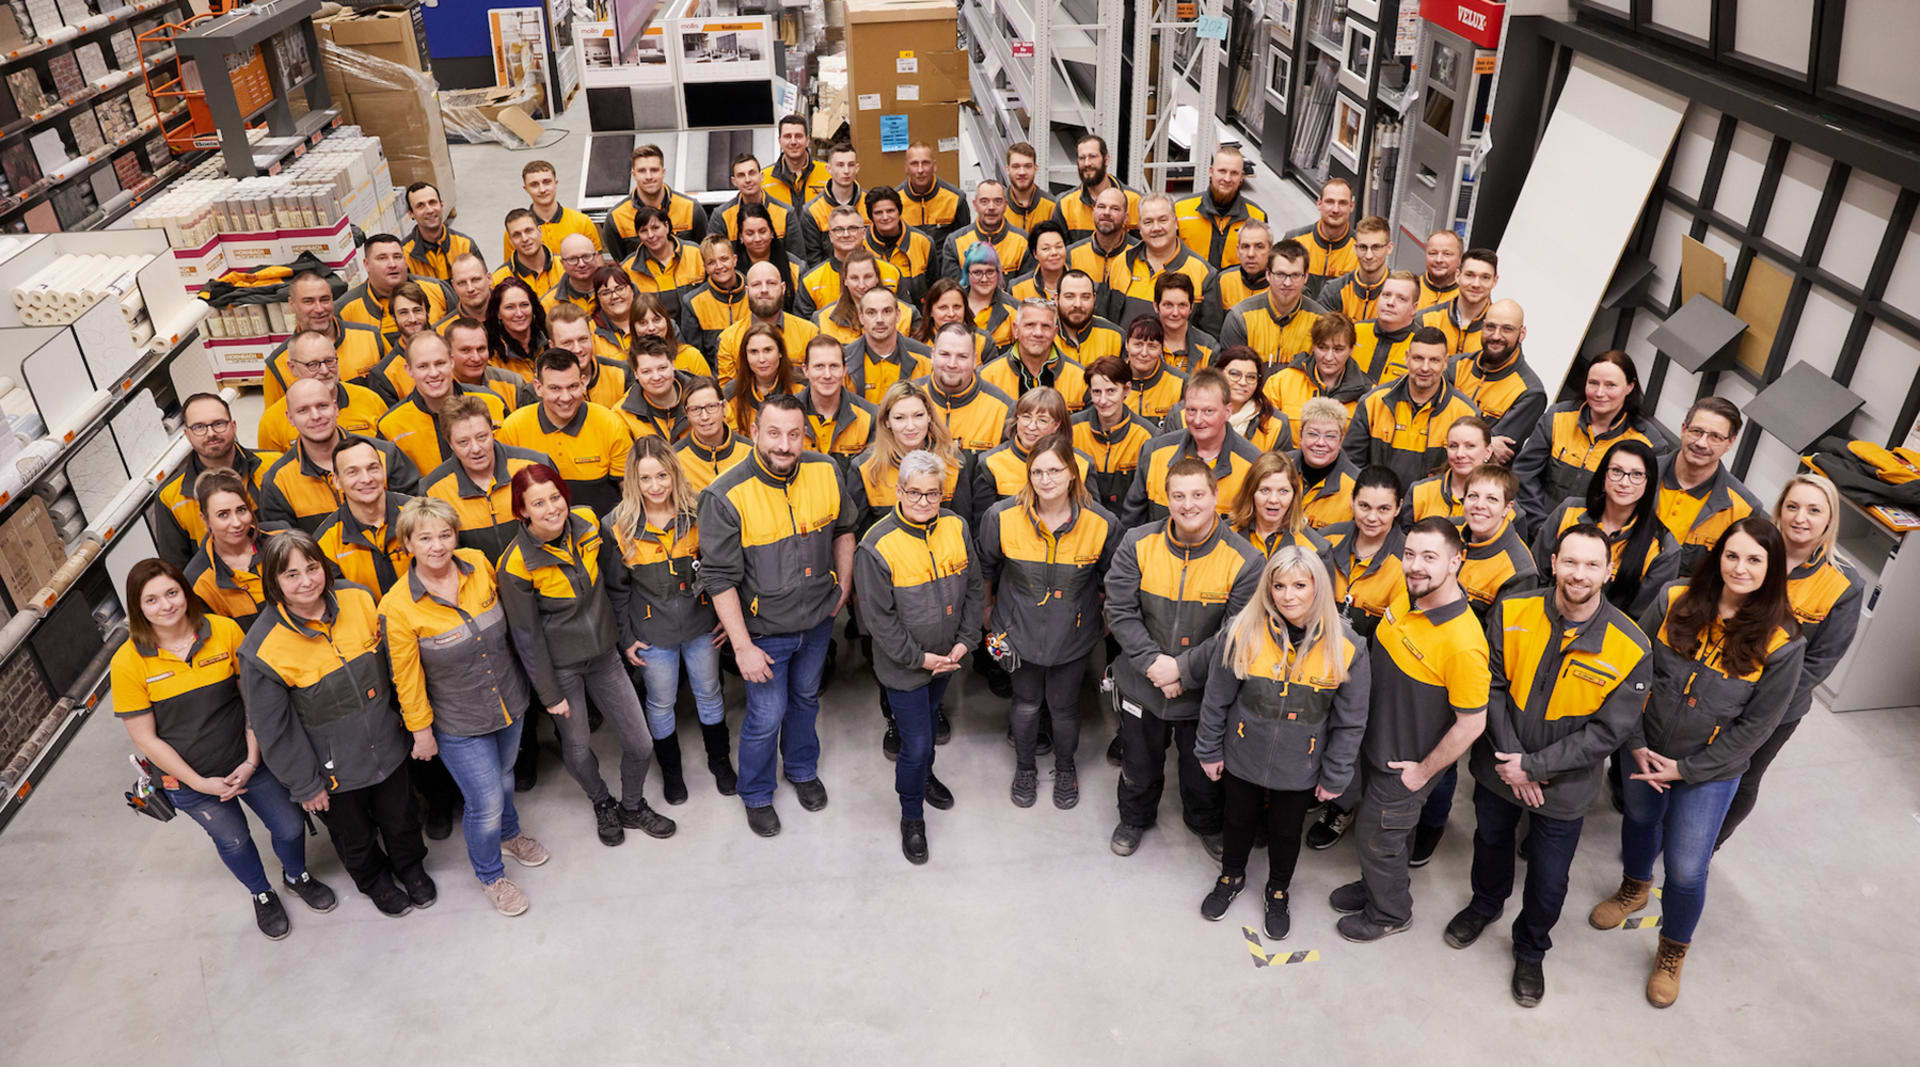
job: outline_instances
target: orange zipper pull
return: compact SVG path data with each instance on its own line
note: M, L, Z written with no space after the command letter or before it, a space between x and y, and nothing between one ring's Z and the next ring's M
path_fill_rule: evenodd
M1310 737L1309 742L1309 754L1312 754L1315 750L1317 738Z
M1719 732L1721 731L1721 727L1716 726L1709 738L1707 744L1711 745L1717 737Z

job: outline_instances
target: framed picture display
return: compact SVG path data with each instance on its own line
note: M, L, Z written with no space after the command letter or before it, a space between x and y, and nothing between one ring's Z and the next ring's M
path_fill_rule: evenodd
M1341 57L1340 80L1345 87L1356 95L1364 97L1368 94L1368 82L1375 55L1376 30L1350 17L1344 24L1344 39Z
M1271 101L1282 113L1286 113L1291 82L1292 59L1283 48L1276 44L1270 44L1268 60L1268 94Z
M1350 171L1357 173L1359 169L1359 151L1366 114L1365 107L1361 102L1342 91L1335 97L1329 140L1329 156L1345 164Z

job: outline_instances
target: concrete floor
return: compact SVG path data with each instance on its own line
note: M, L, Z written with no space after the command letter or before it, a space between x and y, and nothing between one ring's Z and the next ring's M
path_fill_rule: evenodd
M1414 1050L1433 1063L1549 1055L1567 1063L1912 1062L1920 937L1911 914L1920 867L1920 720L1910 711L1811 716L1773 771L1759 811L1720 858L1679 1006L1658 1013L1641 996L1655 931L1593 932L1585 910L1617 884L1618 817L1602 805L1589 820L1542 1007L1528 1013L1509 1000L1506 922L1465 953L1446 948L1439 932L1466 897L1472 814L1465 787L1436 861L1417 875L1414 929L1382 945L1352 946L1335 936L1324 896L1358 870L1349 843L1301 858L1289 951L1317 950L1316 962L1256 969L1240 927L1260 925L1257 897L1244 896L1219 925L1196 916L1216 868L1180 824L1174 797L1134 858L1109 853L1116 774L1100 757L1114 726L1107 710L1092 711L1081 745L1082 805L1066 813L1041 803L1021 811L1006 800L1013 757L1002 739L1006 707L966 675L949 697L957 728L936 769L959 797L953 812L930 812L932 864L914 869L899 855L892 767L880 754L871 674L852 654L824 698L821 726L830 807L808 815L781 789L785 834L770 841L749 834L737 800L717 796L689 743L691 802L669 811L682 827L674 839L599 846L585 802L550 753L538 789L519 798L523 824L551 847L555 860L538 870L509 869L534 905L514 921L494 915L472 879L458 832L430 852L441 902L395 922L356 895L323 837L308 840L314 870L343 894L339 909L321 917L294 905L292 937L269 944L254 930L248 903L197 828L137 819L122 806L130 744L102 706L0 840L0 1063L100 1063L142 1053L170 1063L441 1063L538 1050L554 1063L796 1062L1224 1062L1260 1049L1307 1049L1323 1064L1373 1063ZM457 145L463 230L495 251L499 217L520 201L516 172L531 154ZM1255 187L1281 220L1311 218L1303 196ZM540 152L576 187L578 133ZM616 742L609 729L597 739L610 774Z
M1617 884L1617 817L1602 806L1589 819L1542 1006L1529 1013L1510 1002L1506 923L1465 953L1446 948L1439 932L1466 897L1472 818L1465 790L1435 862L1417 875L1414 929L1384 944L1354 947L1335 936L1324 896L1357 870L1349 842L1301 859L1289 950L1317 950L1317 962L1256 969L1240 927L1260 925L1258 898L1248 894L1216 925L1195 911L1216 871L1169 797L1158 828L1128 860L1108 852L1117 773L1102 760L1112 714L1095 712L1082 737L1083 803L1063 813L1046 800L1025 811L1005 799L1013 758L1002 738L1005 706L967 676L950 696L957 727L935 767L959 798L954 811L928 813L933 862L916 869L899 856L891 765L880 755L871 675L854 654L825 695L821 726L830 806L808 815L784 786L776 799L787 829L772 841L750 835L737 800L719 797L689 744L691 802L674 809L677 837L599 846L584 800L550 753L537 790L518 799L524 826L553 849L549 866L511 870L533 907L513 921L494 915L472 879L458 833L430 850L442 897L433 909L390 921L355 893L324 839L309 839L312 868L343 894L336 912L314 916L293 903L293 936L275 945L256 934L247 902L198 831L183 820L161 827L124 810L127 740L103 707L0 840L0 938L9 967L0 987L0 1063L98 1063L140 1052L199 1063L454 1062L530 1045L565 1063L667 1063L777 1057L793 1062L1219 1062L1271 1047L1315 1048L1322 1063L1368 1063L1418 1047L1429 1061L1463 1063L1553 1047L1564 1062L1910 1062L1920 940L1910 915L1920 855L1915 774L1920 725L1911 712L1812 715L1776 767L1757 815L1720 857L1679 1006L1659 1013L1641 997L1655 931L1593 932L1584 912ZM604 729L597 742L610 768L616 739Z

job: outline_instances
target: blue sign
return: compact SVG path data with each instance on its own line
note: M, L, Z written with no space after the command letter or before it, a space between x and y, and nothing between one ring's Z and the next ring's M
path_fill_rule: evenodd
M901 114L880 116L881 152L905 151L908 147L910 140L908 116Z

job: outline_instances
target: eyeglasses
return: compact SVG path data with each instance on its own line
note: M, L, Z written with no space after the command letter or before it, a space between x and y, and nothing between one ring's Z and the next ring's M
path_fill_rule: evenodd
M1304 272L1277 272L1269 271L1270 277L1282 283L1302 283L1309 275Z
M577 266L594 262L600 258L598 253L590 253L588 254L578 254L570 256L562 256L561 261L565 266Z
M311 371L318 371L330 368L337 368L340 360L336 357L317 360L299 361L289 360L291 365Z
M1016 420L1019 425L1030 427L1039 427L1055 425L1057 421L1051 414L1035 412L1030 412L1018 416Z
M1702 440L1719 445L1730 443L1732 437L1700 427L1690 427L1683 428L1683 436L1689 440Z
M1303 443L1309 441L1317 443L1339 443L1342 438L1338 432L1317 431L1306 430L1302 434Z
M1606 478L1610 481L1631 485L1640 485L1645 483L1647 476L1644 470L1630 470L1611 465L1605 472Z
M617 296L625 296L629 295L629 291L626 287L617 285L600 288L596 291L598 296L602 299Z
M829 228L829 234L833 236L848 236L864 232L865 226L858 226L848 225L846 226L838 226Z
M906 489L902 488L899 492L899 496L903 501L918 503L931 503L939 500L944 496L943 491L938 489L927 491Z
M1030 479L1037 481L1043 480L1048 481L1063 477L1067 474L1067 469L1063 467L1053 468L1030 468L1029 473Z
M1258 371L1252 370L1230 370L1223 373L1229 381L1242 383L1258 381L1260 376Z
M707 416L720 412L723 408L723 403L716 402L700 405L687 406L684 411L690 416Z
M207 422L189 424L185 428L191 434L200 438L212 433L223 431L235 423L230 419L223 419Z

